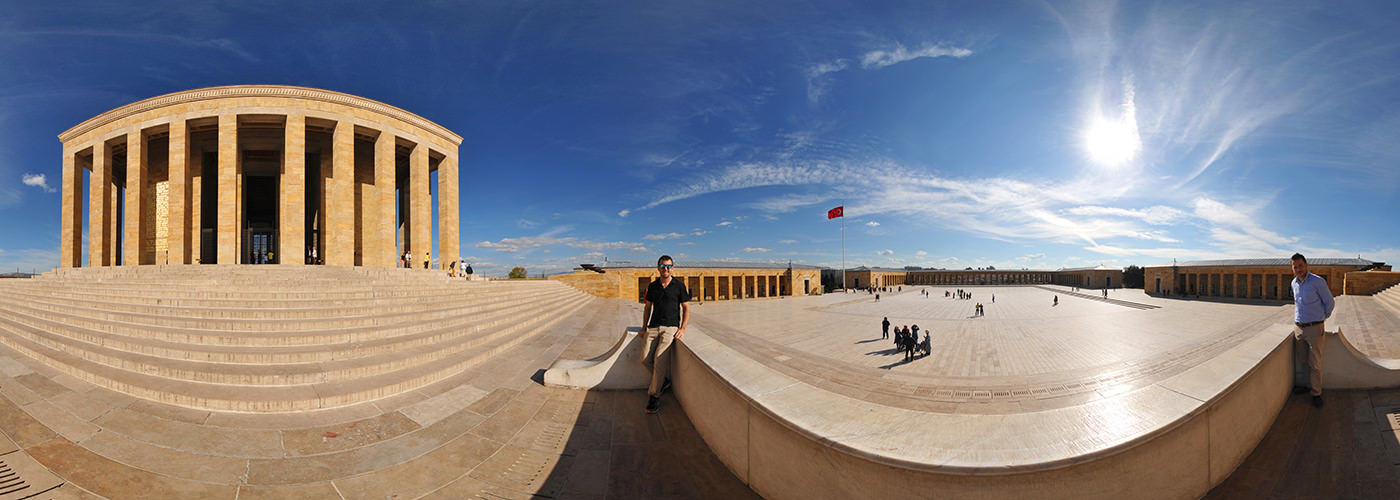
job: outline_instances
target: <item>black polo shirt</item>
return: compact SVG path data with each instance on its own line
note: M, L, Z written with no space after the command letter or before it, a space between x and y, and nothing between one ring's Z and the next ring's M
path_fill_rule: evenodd
M647 327L668 326L680 327L681 321L681 315L680 304L689 301L690 297L686 288L681 279L673 277L669 286L663 288L660 279L653 280L648 287L645 297L646 301L652 305L652 314Z

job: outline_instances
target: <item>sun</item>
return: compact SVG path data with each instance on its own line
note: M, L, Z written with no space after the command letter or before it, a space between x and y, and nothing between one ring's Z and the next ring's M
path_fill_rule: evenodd
M1141 143L1135 124L1101 118L1096 118L1085 132L1084 145L1086 152L1091 160L1102 165L1117 166L1125 163L1136 157L1141 148Z

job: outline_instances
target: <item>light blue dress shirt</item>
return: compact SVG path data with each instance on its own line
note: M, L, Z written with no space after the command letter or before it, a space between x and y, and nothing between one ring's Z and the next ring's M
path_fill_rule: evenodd
M1295 304L1295 323L1307 323L1324 320L1330 317L1336 303L1324 279L1309 272L1301 283L1297 278L1292 280L1292 288Z

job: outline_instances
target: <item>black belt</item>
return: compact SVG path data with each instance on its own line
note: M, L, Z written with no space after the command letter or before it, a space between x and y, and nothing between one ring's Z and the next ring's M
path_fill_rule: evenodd
M1303 323L1295 322L1295 325L1300 328L1304 328L1309 327L1315 325L1321 324L1325 321L1316 321L1312 322Z

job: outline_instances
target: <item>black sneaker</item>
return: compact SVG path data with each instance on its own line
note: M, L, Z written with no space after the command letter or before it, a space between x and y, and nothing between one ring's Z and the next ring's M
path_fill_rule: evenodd
M659 410L659 397L651 396L645 409L645 413L652 414L657 413Z
M663 383L660 389L661 393L665 393L665 392L669 391L672 386L672 382L669 378L663 379Z
M1312 395L1312 405L1316 408L1322 408L1324 404L1323 399L1321 395Z

